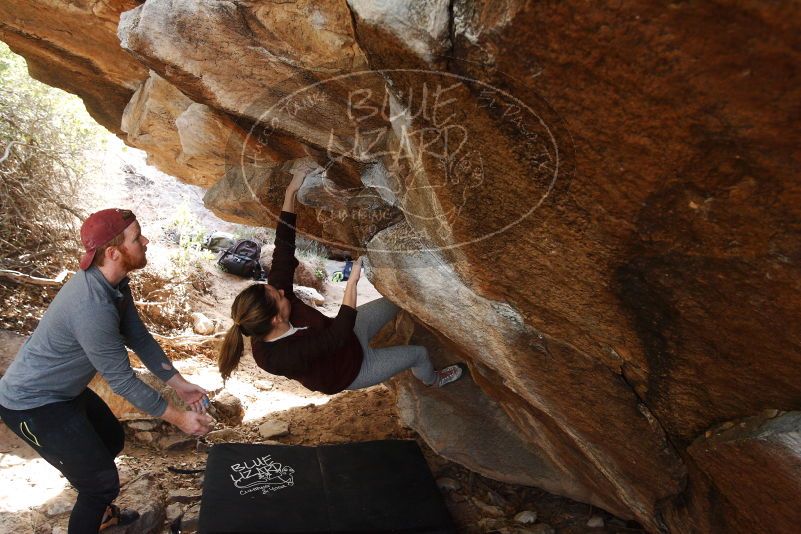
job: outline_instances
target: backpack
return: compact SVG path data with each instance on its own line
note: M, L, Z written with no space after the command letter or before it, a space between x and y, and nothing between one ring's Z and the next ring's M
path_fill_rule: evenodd
M250 239L243 239L238 242L224 251L217 260L217 264L222 271L245 278L262 279L264 273L260 263L261 247L259 243Z
M217 253L221 252L235 245L237 241L235 235L226 232L216 231L215 232L208 234L205 238L201 248Z

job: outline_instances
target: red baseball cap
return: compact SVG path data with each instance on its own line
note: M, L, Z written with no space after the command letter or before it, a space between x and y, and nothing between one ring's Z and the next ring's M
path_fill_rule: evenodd
M137 219L131 211L113 208L99 211L92 214L83 222L80 231L81 241L86 251L82 256L79 265L81 269L86 270L91 266L97 250L121 233Z

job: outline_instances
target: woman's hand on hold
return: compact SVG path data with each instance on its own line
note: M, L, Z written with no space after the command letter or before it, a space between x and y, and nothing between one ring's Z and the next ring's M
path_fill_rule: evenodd
M354 308L355 310L357 303L357 285L360 278L362 265L361 258L359 258L353 263L350 275L346 285L343 297L343 304Z
M300 188L304 182L306 177L306 173L300 172L294 174L292 179L288 185L286 190L287 194L293 194L297 192Z
M284 200L282 207L282 211L290 213L295 213L295 195L302 185L306 177L306 173L298 173L293 175L292 179L286 188Z

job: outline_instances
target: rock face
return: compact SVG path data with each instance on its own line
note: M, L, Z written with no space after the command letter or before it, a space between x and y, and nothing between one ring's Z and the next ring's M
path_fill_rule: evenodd
M93 118L111 131L119 134L123 109L140 83L147 78L147 69L120 49L115 33L120 13L134 8L140 3L135 0L90 0L78 2L54 2L46 0L33 0L24 2L3 2L0 6L0 40L6 42L13 51L25 57L31 76L45 83L80 95Z
M519 480L597 504L654 532L795 532L801 517L797 503L798 445L787 414L749 426L765 410L798 411L801 399L801 187L794 173L801 162L799 121L801 94L801 6L791 3L632 3L616 6L514 0L269 2L192 0L149 0L145 2L6 2L0 9L0 37L28 59L33 75L81 95L100 122L148 150L154 163L184 179L208 187L205 203L230 220L273 225L285 184L298 172L313 175L300 198L299 228L337 248L367 253L371 281L433 333L431 349L468 362L477 390L428 393L400 380L403 411L434 446L483 473L518 472ZM475 426L484 417L532 457L513 469L477 450L456 452L428 425L450 410ZM748 435L718 434L719 424L745 421Z
M698 438L688 449L691 456L698 466L713 482L726 503L720 506L721 517L729 531L752 531L791 532L798 529L798 504L801 500L801 412L789 412L778 415L777 410L768 410L767 413L722 425Z
M235 134L237 127L229 120L205 106L195 103L155 73L151 73L149 78L138 88L124 110L121 127L127 135L126 141L148 152L148 162L189 183L203 187L211 187L224 172L224 153L229 137Z

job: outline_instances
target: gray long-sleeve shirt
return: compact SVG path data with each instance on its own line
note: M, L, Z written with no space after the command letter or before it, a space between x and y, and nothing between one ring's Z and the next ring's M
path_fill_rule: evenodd
M127 277L115 287L110 284L96 266L84 271L79 271L62 287L45 313L36 329L20 350L0 382L0 405L13 410L29 409L51 403L73 399L83 391L98 371L113 390L139 409L153 416L162 416L168 405L159 393L137 378L130 364L126 345L133 350L152 373L165 382L177 373L161 348L143 324L134 305Z

